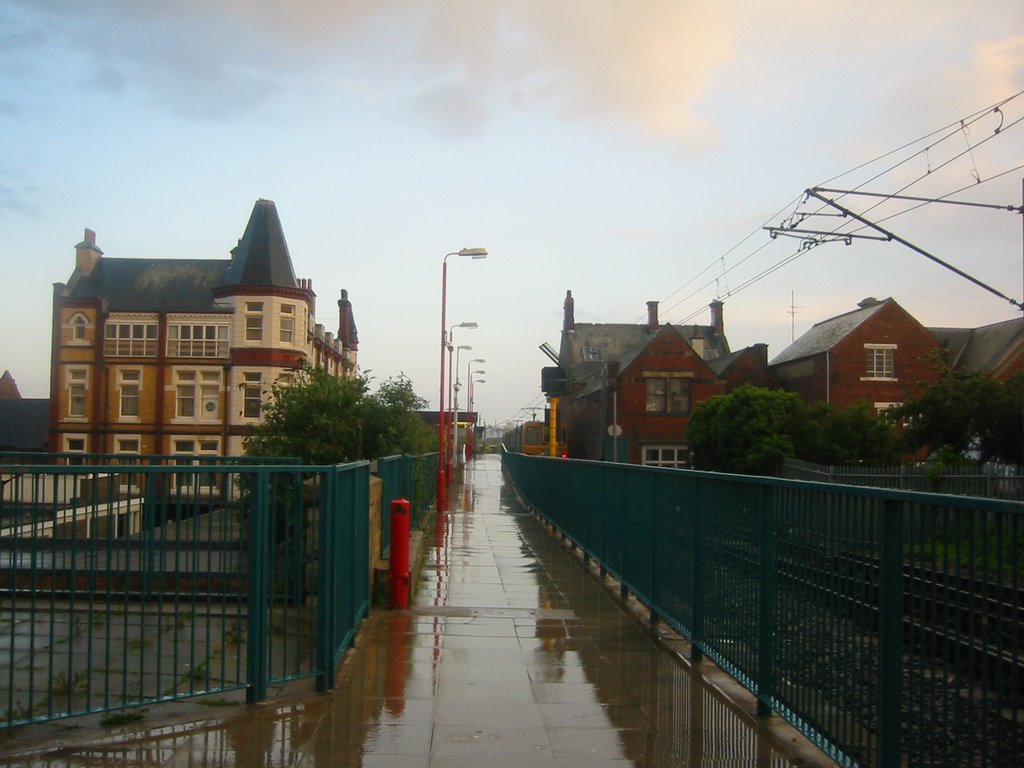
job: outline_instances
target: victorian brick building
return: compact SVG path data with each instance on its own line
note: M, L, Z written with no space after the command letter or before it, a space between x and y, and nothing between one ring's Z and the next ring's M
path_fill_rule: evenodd
M711 322L707 325L684 325L660 324L657 302L648 302L646 324L576 323L573 296L567 291L558 363L567 372L568 392L561 400L562 418L567 425L568 453L573 458L617 460L643 465L689 467L689 447L686 434L692 409L700 402L730 389L736 376L766 380L766 346L760 345L731 353L724 329L722 302L711 303Z
M274 383L288 380L297 368L310 363L338 377L356 373L358 338L351 305L344 290L338 303L340 319L337 337L315 321L316 297L310 280L297 279L274 202L259 199L231 259L161 259L104 257L91 230L76 247L76 267L67 283L54 285L53 298L50 404L50 449L56 451L122 454L240 455L246 429L261 418L261 407Z

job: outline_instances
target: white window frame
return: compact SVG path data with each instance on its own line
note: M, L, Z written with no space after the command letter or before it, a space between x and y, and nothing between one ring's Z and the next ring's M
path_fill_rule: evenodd
M243 399L242 410L242 415L244 419L258 420L262 415L263 374L259 372L243 372L243 381L241 386ZM251 407L255 406L255 415L251 411Z
M108 357L156 357L158 353L158 343L159 327L156 321L148 319L136 319L109 317L106 322L104 333L104 354Z
M280 316L279 339L282 344L294 344L296 320L295 305L291 304L282 304L280 308Z
M244 338L246 342L263 342L264 306L264 302L256 302L246 301L244 309Z
M169 357L204 358L223 358L229 355L229 325L221 322L175 322L168 325L167 353Z
M67 372L67 380L66 387L68 396L67 409L67 418L71 420L86 420L88 411L88 398L89 372L87 367L68 367Z
M641 450L642 465L646 466L678 468L690 468L690 450L688 444L666 444L664 445L642 445Z
M70 342L77 345L87 343L87 330L89 326L89 321L87 316L81 312L76 312L68 319L68 324L70 328Z
M175 422L218 422L221 417L221 399L222 371L218 369L183 369L175 369L174 393L175 399Z
M140 417L142 384L142 369L132 368L130 369L119 369L118 373L119 395L119 416L121 421L139 421ZM130 402L132 397L134 397L134 413L126 412L126 403ZM134 395L130 393L134 386Z
M207 435L191 435L187 436L176 436L171 440L172 455L176 457L212 457L221 455L221 441L219 437ZM194 480L194 489L199 492L209 492L215 488L217 475L213 473L200 473L177 474L175 482L177 487L192 490ZM188 467L197 465L201 462L194 459L177 458L173 460L176 466ZM189 446L186 451L185 444Z
M88 450L88 436L84 434L65 434L63 441L63 453L74 454L78 453L84 455ZM82 464L85 459L77 458L67 458L67 464ZM76 444L80 443L80 447Z
M895 370L895 352L898 347L894 344L865 343L864 347L867 357L865 375L861 377L861 381L898 381Z

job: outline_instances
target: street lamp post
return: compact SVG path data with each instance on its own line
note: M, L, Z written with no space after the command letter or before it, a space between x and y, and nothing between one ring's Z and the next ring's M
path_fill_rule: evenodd
M473 413L472 402L472 381L470 369L473 363L482 363L487 361L481 358L476 358L467 362L467 396L466 400L467 406L467 414ZM467 430L466 443L466 460L468 461L472 456L475 449L475 433L471 442L470 438L470 434ZM473 427L475 432L475 421Z
M444 458L446 454L445 433L445 355L447 343L446 328L447 259L451 256L460 256L475 259L486 258L488 254L486 248L463 248L459 251L447 253L444 257L442 264L441 312L440 379L438 419L438 464L436 498L437 512L445 509L447 503L446 484L446 475L444 463Z
M469 390L468 394L469 400L469 406L471 409L475 407L474 400L474 394L475 384L486 383L485 379L474 379L472 375L479 374L485 374L486 372L482 370L477 370L470 373L469 384Z
M449 398L452 428L447 468L447 480L450 485L453 474L453 467L456 461L458 446L458 397L460 386L458 379L460 353L462 349L472 350L471 345L458 345L455 349L454 373L450 363L449 373L450 387ZM463 323L456 327L477 328L477 323ZM453 351L450 343L449 348L449 354ZM453 339L450 331L449 340Z

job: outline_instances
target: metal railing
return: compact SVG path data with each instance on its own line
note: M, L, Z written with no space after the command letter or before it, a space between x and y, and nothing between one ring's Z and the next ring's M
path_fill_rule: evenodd
M266 698L269 686L301 678L315 678L318 688L330 687L339 661L369 605L368 498L369 475L367 462L333 466L263 465L242 461L204 461L194 464L2 464L0 472L0 727L124 708L193 696L241 691L249 702Z
M387 560L390 544L390 504L394 499L405 498L410 502L411 519L410 524L414 530L420 526L436 499L437 453L414 455L395 455L381 458L376 461L376 474L383 480L381 517L382 521L381 557Z
M1024 505L1012 502L530 456L505 453L504 467L526 502L651 609L652 619L661 619L690 638L695 658L706 654L756 695L761 713L778 712L839 764L863 766L1024 765Z
M984 463L968 466L948 466L926 462L912 465L882 466L843 465L839 466L824 465L793 459L786 459L779 470L779 476L788 479L885 488L1024 501L1024 477L1019 466Z

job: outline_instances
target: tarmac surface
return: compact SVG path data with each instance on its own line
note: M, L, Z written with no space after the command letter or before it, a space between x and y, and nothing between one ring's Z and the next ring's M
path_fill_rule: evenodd
M824 766L833 764L777 718L754 718L755 701L706 660L693 667L685 661L687 644L663 628L651 629L638 605L623 605L616 586L599 576L521 506L502 476L499 456L482 456L465 469L465 485L455 486L452 506L420 540L418 576L409 610L375 610L359 629L355 646L344 658L332 691L289 690L262 704L154 710L142 723L112 728L55 722L0 741L0 765L39 768L102 766L221 768L235 767L366 768L570 768L699 766L705 768Z

